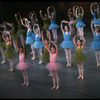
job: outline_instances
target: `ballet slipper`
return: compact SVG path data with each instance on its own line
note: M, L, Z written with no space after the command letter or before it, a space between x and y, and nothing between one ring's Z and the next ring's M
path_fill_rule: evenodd
M55 87L54 85L51 89L53 90Z
M83 80L84 78L82 75L81 79Z
M59 86L57 86L56 89L57 91L59 88Z
M48 77L53 75L51 74L49 74Z
M32 54L32 52L29 53Z
M80 79L82 77L80 76L76 79Z
M68 66L71 67L71 65Z
M10 69L7 71L10 72L12 70Z
M32 57L31 60L35 60L35 57Z
M69 64L67 64L66 67L69 67Z
M22 85L24 86L26 83L25 81Z
M38 64L42 64L42 61L39 61Z
M27 82L25 86L29 86L29 82L28 84Z
M13 72L13 69L11 69L10 72Z
M5 62L4 59L1 63L2 64L6 63Z

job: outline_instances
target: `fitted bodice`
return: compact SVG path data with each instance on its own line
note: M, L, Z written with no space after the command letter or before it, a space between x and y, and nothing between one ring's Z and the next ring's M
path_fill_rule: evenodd
M81 48L76 47L76 54L82 54L82 50L83 50L81 46L79 47Z
M55 23L55 19L54 21L53 18L50 18L50 20L51 24Z
M56 62L57 57L56 53L54 54L50 53L50 62L53 62L51 63Z
M100 41L100 34L99 32L97 36L95 32L94 34L94 41Z
M64 41L66 41L70 40L71 35L70 35L69 31L66 35L65 31L63 35Z
M40 37L37 33L35 36L35 41L40 41Z
M19 62L24 62L25 57L23 53L21 54L20 52L19 57Z

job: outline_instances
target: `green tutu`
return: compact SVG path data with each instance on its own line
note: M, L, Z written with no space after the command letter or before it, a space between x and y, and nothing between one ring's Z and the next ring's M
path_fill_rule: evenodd
M14 40L18 38L17 34L15 33L15 29L11 29L11 36L12 40Z
M73 25L76 25L78 21L77 20L76 18L73 23Z
M23 29L22 25L18 25L18 30L16 34L17 34L17 37L21 35L19 34L23 34L27 32Z
M82 47L78 48L80 49L76 48L76 52L75 56L73 56L72 60L77 63L81 63L85 61L86 60L86 56L83 54L82 53Z
M44 24L43 29L48 29L49 25L50 27L49 19L45 20L44 19Z
M5 46L5 42L2 42L2 39L0 34L0 48L4 48Z
M50 60L49 61L50 56L49 53L45 47L44 48L44 54L42 56L43 61L49 62Z
M7 45L6 46L6 50L4 52L4 56L8 58L10 58L14 57L16 52L14 51L16 50L11 49L11 45L9 44Z

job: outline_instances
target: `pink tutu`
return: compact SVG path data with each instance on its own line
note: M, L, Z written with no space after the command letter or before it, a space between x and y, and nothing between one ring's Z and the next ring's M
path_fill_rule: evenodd
M30 64L26 62L19 62L16 67L18 70L24 70L29 68Z
M46 65L46 69L47 69L51 71L55 71L59 69L60 69L61 65L62 67L61 63L57 62L51 62Z

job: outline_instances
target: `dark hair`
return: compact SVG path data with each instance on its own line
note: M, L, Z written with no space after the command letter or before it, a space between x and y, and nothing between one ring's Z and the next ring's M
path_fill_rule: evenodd
M77 39L81 42L81 46L82 44L82 40L81 39Z
M68 31L69 31L69 25L66 23L63 24L63 29L65 32L65 26L67 26L68 27Z
M55 48L54 44L51 44L50 49L53 48L56 50L56 46Z

